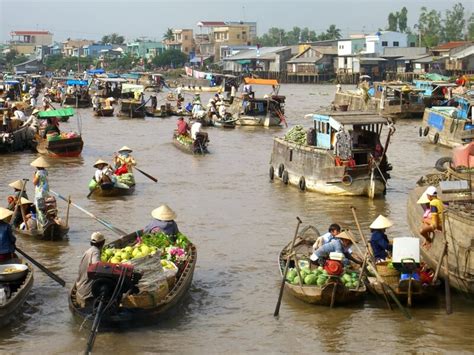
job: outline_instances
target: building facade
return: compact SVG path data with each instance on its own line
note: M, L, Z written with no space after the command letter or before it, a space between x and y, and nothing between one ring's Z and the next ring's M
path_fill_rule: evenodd
M193 29L173 29L173 40L165 40L165 44L167 48L172 49L178 50L184 53L189 55L190 53L195 51L195 45L193 35Z
M36 46L49 45L53 44L53 34L48 31L13 31L9 34L11 35L10 45L10 49L14 50L20 54L29 55L35 53Z
M385 47L408 47L408 37L406 33L403 33L391 31L380 31L376 33L365 37L365 47L364 54L373 54L378 55L382 53Z

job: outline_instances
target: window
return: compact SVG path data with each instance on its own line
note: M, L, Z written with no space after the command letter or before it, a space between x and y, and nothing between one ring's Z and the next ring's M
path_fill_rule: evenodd
M415 47L416 46L415 42L410 42L409 48L410 47Z
M240 39L240 34L237 34L236 37L238 39Z
M386 41L382 41L382 47L387 47L388 46L388 42Z
M398 47L399 46L399 42L398 41L394 41L393 43L393 47Z
M184 40L188 40L188 36L186 34L184 37Z

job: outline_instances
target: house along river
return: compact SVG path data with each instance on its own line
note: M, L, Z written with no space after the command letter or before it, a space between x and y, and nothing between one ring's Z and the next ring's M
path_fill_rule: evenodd
M172 145L171 138L177 117L122 120L114 117L98 119L93 117L91 109L82 109L77 111L82 121L82 131L85 145L81 158L55 161L49 171L51 188L63 195L71 195L74 202L125 231L133 231L142 227L150 220L150 211L166 202L177 212L179 228L198 246L198 261L192 286L182 305L168 318L155 324L133 329L124 328L99 333L93 350L98 353L240 353L247 352L270 353L371 352L473 352L474 303L457 294L453 296L453 315L445 315L443 293L436 302L412 309L413 319L408 322L398 310L387 310L384 303L370 298L360 305L330 309L306 304L284 294L279 319L272 318L280 284L277 260L279 251L293 237L297 215L306 223L315 224L321 232L332 222L353 225L350 206L356 206L362 226L367 234L369 225L381 212L396 223L389 231L389 237L409 236L406 220L406 195L421 175L431 169L439 157L448 155L451 151L427 144L418 137L419 120L400 121L388 152L389 160L393 166L386 197L370 200L364 197L330 197L314 193L302 193L296 188L269 182L268 172L273 136L283 134L286 129L238 128L232 131L206 127L210 140L210 155L202 157L187 156ZM79 353L84 350L88 333L68 310L68 290L75 280L81 255L88 247L92 231L104 231L108 240L116 239L115 235L81 212L72 207L70 219L71 230L67 241L57 243L19 240L19 246L66 280L67 288L62 288L36 269L34 287L22 314L7 328L0 331L0 353ZM87 185L94 172L92 165L98 158L108 160L123 144L131 147L140 167L160 180L157 184L136 172L137 189L132 196L113 200L87 200ZM303 116L329 104L334 94L335 86L282 85L281 93L287 96L286 114L289 124L312 125ZM37 156L29 152L0 156L0 196L5 199L10 192L7 183L22 177L31 178L34 169L28 165ZM62 130L78 130L73 117L70 122L61 124ZM61 217L65 215L65 202L58 201ZM164 93L159 95L159 104L165 101ZM27 192L33 197L31 181Z

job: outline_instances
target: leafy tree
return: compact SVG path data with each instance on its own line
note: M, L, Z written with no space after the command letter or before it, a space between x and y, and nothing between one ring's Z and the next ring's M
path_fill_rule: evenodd
M408 18L407 19L408 10L405 8L407 7L403 7L398 15L398 27L400 32L405 33L407 32L407 26Z
M78 70L78 65L80 69L82 69L90 67L90 65L94 64L94 59L91 57L64 57L60 54L56 55L51 55L46 57L45 61L45 65L48 70L58 70L62 69L69 70L71 69L75 71Z
M169 66L180 67L184 65L187 62L188 58L186 54L178 50L172 49L167 49L161 55L156 56L152 59L152 63L157 67Z
M421 46L431 47L436 46L440 42L442 29L441 16L440 12L433 10L428 11L427 7L422 7L418 22L418 28L421 34Z
M168 41L172 41L174 38L173 30L172 28L168 28L164 35L163 36L163 40Z
M451 10L446 10L445 17L443 20L444 25L443 32L443 40L447 42L451 41L462 40L465 26L464 11L465 11L463 5L457 2Z
M105 35L103 36L101 42L104 44L123 44L125 40L124 37L116 33L111 33L113 34Z
M108 35L104 35L101 40L102 44L106 44L110 43L110 36Z
M326 36L328 40L337 40L341 38L341 30L336 27L336 25L332 24L326 31Z
M468 20L467 29L467 40L469 40L473 41L474 39L474 13L473 13Z
M390 31L397 31L397 23L398 21L397 14L391 13L388 16L388 25L387 30Z

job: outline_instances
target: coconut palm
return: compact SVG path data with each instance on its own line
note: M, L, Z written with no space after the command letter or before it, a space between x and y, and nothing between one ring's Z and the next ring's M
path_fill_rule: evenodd
M341 32L342 31L335 26L337 25L332 24L326 31L326 38L334 40L339 39L342 37Z
M163 34L163 39L166 41L173 41L174 39L173 29L172 28L168 28L164 35Z

